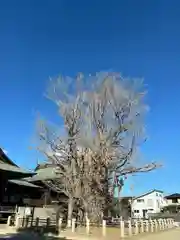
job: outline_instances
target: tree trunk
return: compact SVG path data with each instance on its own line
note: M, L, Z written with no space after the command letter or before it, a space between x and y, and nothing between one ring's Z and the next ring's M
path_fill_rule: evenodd
M68 203L68 210L67 223L67 227L71 227L72 216L73 212L73 204L74 206L73 198L69 198Z
M105 171L105 175L104 184L105 198L105 203L104 216L108 216L109 212L109 188L108 173L108 169L106 166Z

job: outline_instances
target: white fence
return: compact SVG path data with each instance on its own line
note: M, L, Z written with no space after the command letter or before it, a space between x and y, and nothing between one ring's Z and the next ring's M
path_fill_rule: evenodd
M117 228L119 232L119 236L122 238L128 236L137 235L143 233L156 232L171 229L175 226L174 221L173 219L169 218L169 219L147 220L133 220L124 221L121 219L119 219L119 223L117 220L115 226L117 231ZM46 227L55 226L56 230L57 228L59 232L61 232L63 223L63 219L61 217L58 222L58 224L56 221L49 219L51 218L43 219L37 218L33 220L28 223L27 219L23 219L17 216L15 220L15 228L18 229L25 227L27 227L30 222L32 228L36 229L40 228L42 226ZM109 225L107 221L103 220L101 225L97 228L101 231L101 235L106 238L108 228L113 227L113 224ZM72 219L72 220L68 222L68 226L72 233L76 233L78 222L77 224L76 219ZM90 235L91 231L91 230L94 226L93 222L92 224L87 218L85 226L85 234ZM7 224L9 227L11 224L11 215L8 219ZM22 221L26 220L24 225L23 226Z

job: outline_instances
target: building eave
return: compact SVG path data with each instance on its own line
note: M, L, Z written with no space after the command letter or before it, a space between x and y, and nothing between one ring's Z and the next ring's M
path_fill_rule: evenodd
M20 178L33 176L35 173L27 171L13 165L8 164L4 163L0 163L0 172L1 172L0 174L3 174L7 176L7 179L18 179Z
M37 188L43 188L39 186L23 180L10 180L7 182L14 184L26 187Z
M5 153L1 147L0 150L0 161L4 162L3 163L18 167Z

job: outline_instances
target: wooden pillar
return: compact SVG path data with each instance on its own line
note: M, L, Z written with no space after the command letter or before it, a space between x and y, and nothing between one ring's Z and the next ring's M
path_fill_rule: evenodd
M36 230L38 230L39 222L39 218L37 217L35 222L35 226Z
M0 170L0 204L4 203L3 202L5 191L7 184L7 176L6 178L5 174L3 174Z
M46 224L47 229L50 225L50 218L47 218L46 223Z

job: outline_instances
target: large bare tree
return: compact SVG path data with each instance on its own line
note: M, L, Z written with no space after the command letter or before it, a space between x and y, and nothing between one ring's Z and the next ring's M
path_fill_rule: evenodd
M47 97L54 101L58 107L60 116L63 120L64 124L64 135L55 134L49 133L49 129L46 124L41 122L39 134L40 138L46 146L43 151L47 157L48 161L56 167L56 172L59 178L48 182L49 186L59 191L63 191L69 197L68 218L71 218L75 202L81 204L90 218L92 218L96 215L100 216L100 212L108 213L104 210L107 210L111 201L109 190L119 186L119 191L123 184L121 177L138 172L147 172L153 170L159 166L156 162L140 165L134 160L134 154L141 143L144 142L144 117L148 107L144 103L144 91L142 82L135 80L122 78L120 74L106 72L108 73L99 73L86 77L81 74L75 79L64 77L60 77L50 82L50 85L47 92Z

